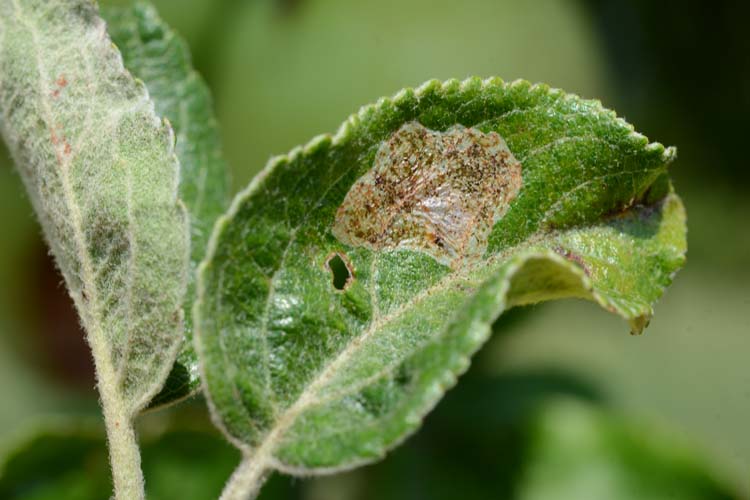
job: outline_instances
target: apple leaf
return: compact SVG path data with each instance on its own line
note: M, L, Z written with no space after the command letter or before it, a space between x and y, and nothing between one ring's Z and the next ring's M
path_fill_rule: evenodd
M81 319L94 359L100 396L107 426L118 498L142 498L143 483L132 420L162 387L183 342L183 304L187 283L189 260L188 218L178 196L179 164L174 151L174 134L169 124L158 117L145 87L124 68L121 56L109 38L95 3L85 0L1 0L0 5L0 127L29 194L47 240Z
M157 114L168 119L176 135L175 151L180 162L180 177L179 194L190 215L191 253L191 269L185 301L185 310L189 312L195 297L195 269L204 256L211 229L217 217L226 210L229 199L228 167L222 156L220 140L210 92L207 86L192 66L187 44L164 23L151 3L139 1L130 7L109 7L103 10L109 33L122 55L126 68L136 77L144 82L155 105ZM191 315L186 313L185 328L186 340L162 391L152 400L150 407L163 405L179 400L195 392L200 385L196 354L193 348Z
M685 259L685 212L665 173L676 152L648 140L596 101L588 101L544 85L473 78L465 81L431 82L366 107L346 121L335 136L322 136L271 163L234 201L228 213L216 225L207 256L200 269L195 310L196 343L209 402L216 422L246 457L225 489L224 498L243 498L256 492L271 469L307 475L336 471L377 460L417 428L425 416L468 365L470 356L484 343L496 318L511 306L567 297L586 298L629 321L632 332L640 334L652 315L652 307Z

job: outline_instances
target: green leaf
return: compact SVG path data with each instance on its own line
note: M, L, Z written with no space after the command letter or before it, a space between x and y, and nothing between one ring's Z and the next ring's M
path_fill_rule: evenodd
M659 500L667 498L678 498L682 500L723 500L740 499L739 495L709 467L693 449L671 435L643 425L637 426L600 410L573 401L556 401L541 408L528 425L526 452L528 465L517 488L517 499L522 500L572 500L606 498L612 500Z
M180 161L180 179L179 194L190 215L191 249L191 269L184 309L189 310L195 298L194 270L204 257L211 229L217 217L224 212L228 204L228 168L222 156L221 145L210 92L204 81L192 67L188 48L184 41L167 26L158 15L155 8L146 2L138 2L130 8L111 7L104 10L103 15L108 24L108 32L121 52L126 68L136 77L144 82L154 103L158 115L167 118L175 131L176 139L175 151ZM190 314L186 314L185 328L186 340L162 392L153 399L151 406L157 406L181 399L197 391L200 385L197 362L192 340L192 319Z
M142 488L137 449L131 421L161 388L183 341L183 303L186 288L189 250L188 223L185 211L177 196L179 165L174 152L174 138L170 125L158 118L145 87L125 70L119 53L110 41L94 4L86 0L1 0L0 5L0 122L3 134L22 177L45 234L84 325L93 354L102 404L107 424L119 495L137 499Z
M321 480L311 486L317 498L332 498L339 484L348 485L346 498L361 500L410 500L417 498L436 500L481 500L492 499L515 500L660 500L664 499L697 500L740 499L737 477L730 477L720 460L709 461L705 449L697 448L680 436L642 419L625 418L579 394L583 382L562 373L516 373L509 376L485 378L466 376L459 387L447 395L416 436L381 463L340 476Z
M269 469L304 474L341 470L378 459L419 426L422 419L469 364L469 358L489 336L491 324L507 307L565 297L588 298L628 320L636 334L647 325L654 303L685 259L684 211L665 174L675 151L649 141L595 101L587 101L540 84L473 79L430 83L366 107L349 119L334 137L322 136L272 163L240 196L215 228L207 258L201 267L195 311L196 343L214 418L246 457L225 491L226 498L240 498L258 486Z
M0 497L10 500L40 500L44 499L77 500L100 498L107 498L111 490L109 471L106 458L106 442L99 426L89 420L73 421L51 419L25 432L4 453L0 462Z
M86 419L57 418L39 422L17 439L0 460L0 498L7 500L86 500L107 498L111 490L109 470L106 463L106 444L101 427ZM183 429L171 429L162 433L144 432L142 437L143 447L143 466L147 480L146 484L147 498L155 500L160 499L203 500L216 497L219 493L226 476L237 459L237 452L217 436L201 430Z
M277 481L264 489L262 499L319 498L353 498L363 500L428 498L438 500L502 498L508 500L662 499L667 498L705 500L740 498L727 481L708 466L699 451L668 434L641 423L635 425L592 405L556 393L578 392L580 382L554 376L514 376L503 379L470 381L449 395L417 438L397 451L390 460L349 475L314 481ZM100 426L88 419L56 418L35 423L0 454L0 498L7 500L86 500L107 498L110 489L104 437ZM239 453L217 436L192 423L185 429L182 424L154 434L155 426L145 426L141 436L148 497L153 500L201 500L216 498Z

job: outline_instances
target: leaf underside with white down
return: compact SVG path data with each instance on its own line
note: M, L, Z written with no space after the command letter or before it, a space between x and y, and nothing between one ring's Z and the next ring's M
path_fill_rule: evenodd
M646 326L654 304L683 262L686 245L684 210L665 173L675 151L649 141L599 103L522 81L507 84L498 79L430 82L369 106L350 118L334 137L322 136L272 163L234 202L228 214L217 223L206 260L200 270L195 316L196 342L212 412L227 435L258 467L302 474L338 470L375 460L410 434L469 364L469 358L489 336L491 324L508 307L566 297L586 298L625 318L637 334Z
M208 87L192 67L188 47L161 19L153 6L146 2L138 2L130 8L112 7L104 9L103 14L110 35L122 54L126 68L136 77L144 82L155 105L157 114L168 119L176 135L175 151L180 163L180 179L179 194L190 215L191 261L188 288L184 302L186 340L162 391L152 401L151 406L162 405L185 397L196 391L200 384L197 360L192 341L192 315L188 314L195 297L194 270L203 258L212 227L217 217L226 210L228 203L228 168L222 156L218 128Z
M189 245L187 216L177 196L179 166L174 151L174 137L169 124L158 118L144 85L126 71L93 2L82 0L1 0L0 5L0 118L3 134L18 167L51 248L85 328L94 357L103 405L118 418L132 418L160 390L182 342L183 318L182 303L186 287Z

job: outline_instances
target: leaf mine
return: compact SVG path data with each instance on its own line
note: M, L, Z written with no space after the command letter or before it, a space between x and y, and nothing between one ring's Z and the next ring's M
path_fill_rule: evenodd
M641 331L659 297L683 262L686 242L684 209L665 174L675 151L647 139L597 101L588 101L544 85L473 78L464 81L430 82L365 107L348 119L334 136L323 136L274 160L234 201L228 213L216 223L205 261L200 265L195 313L196 342L206 394L215 421L244 457L224 492L224 499L247 499L273 470L299 475L335 472L378 460L410 434L468 366L471 357L489 337L493 321L509 307L571 297L591 300L628 321L633 331Z
M521 167L501 136L494 131L486 134L474 128L456 125L443 132L430 130L414 120L405 124L380 146L376 155L373 168L354 183L337 212L332 232L342 243L374 250L391 250L403 248L425 252L441 263L455 267L465 259L477 260L485 253L491 228L505 213L511 201L517 196L522 184Z

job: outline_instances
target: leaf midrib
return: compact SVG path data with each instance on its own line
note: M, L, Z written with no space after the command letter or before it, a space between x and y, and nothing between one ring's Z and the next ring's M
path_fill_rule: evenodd
M245 456L251 456L254 463L269 465L272 461L273 455L285 432L291 428L299 415L309 408L318 406L335 400L339 397L346 395L349 391L334 394L323 400L315 399L316 395L336 373L339 367L348 361L360 346L383 326L395 320L419 303L437 291L446 288L451 284L464 279L475 285L481 284L482 281L472 280L470 276L476 272L477 267L470 267L467 271L459 270L448 274L416 295L413 299L372 321L365 331L352 340L348 345L337 354L335 359L316 375L313 381L302 391L293 404L282 413L275 425L265 436L258 447L252 448L240 442L240 448ZM521 244L506 249L493 255L482 261L482 265L491 269L488 274L497 273L511 255L533 246L548 237L553 237L558 231L540 230Z
M362 382L347 388L343 391L335 392L322 399L317 398L320 391L337 373L339 368L353 357L358 348L385 325L391 322L437 291L444 289L464 279L476 287L485 281L476 276L478 265L467 270L459 270L446 275L437 282L422 291L411 300L372 321L366 330L355 338L341 351L337 354L335 359L324 368L298 397L293 405L288 408L277 421L275 426L268 432L257 448L253 449L243 444L241 448L246 457L252 456L252 461L257 464L282 466L274 460L274 454L285 433L291 428L302 413L310 408L320 406L357 392L393 369L393 365L388 365ZM562 230L540 230L522 243L506 249L482 261L482 266L489 268L488 275L494 274L507 264L512 256L531 249L547 240L553 239L564 232L596 227L601 224L585 224ZM591 294L599 303L604 300L599 292L591 290ZM662 204L665 198L648 205L652 206ZM581 275L582 279L587 280L586 275ZM547 247L546 252L553 251Z
M114 412L131 419L134 412L132 405L128 405L118 389L118 372L115 368L112 357L112 351L107 348L107 338L100 322L101 306L93 264L88 255L86 241L78 199L72 186L70 175L70 164L73 157L60 153L58 145L54 145L56 159L60 166L60 180L66 205L70 213L73 238L82 273L81 282L86 294L84 301L80 290L70 288L75 302L85 324L88 338L96 362L99 382L98 387L103 399L115 405ZM39 84L40 100L45 123L48 128L54 123L52 107L49 98L51 94L45 83L51 80L39 56L40 49L39 34L35 26L25 20L22 13L23 9L18 0L12 0L16 19L27 29L36 48L33 55L39 76ZM128 219L132 220L131 201L128 198ZM128 232L129 244L133 245L132 232ZM130 330L128 330L128 343L130 343ZM83 130L81 137L86 135L87 131ZM128 167L128 175L132 173Z

